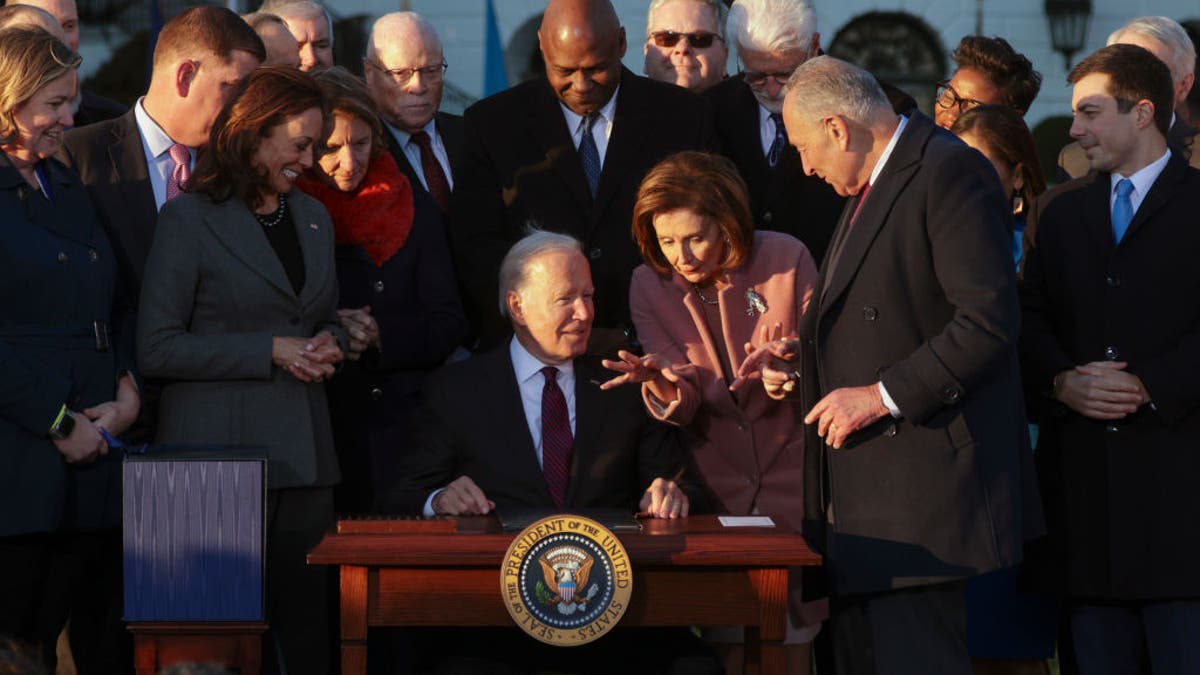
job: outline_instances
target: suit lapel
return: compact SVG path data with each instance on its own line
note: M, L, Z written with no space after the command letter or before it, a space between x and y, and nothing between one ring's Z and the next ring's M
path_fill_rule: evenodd
M305 269L305 282L300 294L301 305L307 308L316 298L319 292L327 285L330 272L330 260L328 243L332 235L322 230L333 227L328 220L314 207L316 202L308 200L298 189L293 189L289 195L289 204L292 208L292 218L302 252Z
M927 139L932 133L932 122L918 114L913 114L882 170L854 219L855 199L848 202L838 227L841 243L831 248L833 255L828 255L822 269L823 293L821 304L822 312L834 303L856 274L871 244L886 221L893 205L915 172L922 156Z
M205 223L233 257L239 260L255 273L290 298L296 297L281 262L249 208L238 199L230 199L220 204L205 216ZM293 219L299 220L294 213Z
M605 437L603 426L606 422L606 393L600 390L598 382L603 380L605 376L595 371L585 359L576 359L574 363L575 383L575 402L576 424L572 450L572 460L565 504L569 505L573 504L577 494L589 477L591 468L596 462L598 455L604 451L603 447L597 445L594 441Z
M640 91L641 82L632 72L622 68L622 83L617 95L612 132L609 139L595 201L595 217L592 224L600 223L606 209L618 193L623 182L629 178L628 171L629 167L638 165L635 159L650 127L647 120L652 111L646 109L644 97Z
M497 459L504 465L516 467L515 472L534 494L529 495L539 503L550 504L552 500L545 483L523 406L521 394L509 350L509 344L505 343L491 352L488 366L491 376L486 381L494 384L497 395L488 402L495 428L501 431L496 444L499 453L504 454Z
M534 143L541 151L543 159L536 167L527 167L531 171L536 171L546 165L562 180L568 190L583 209L590 208L593 202L578 153L575 148L558 101L547 82L542 82L536 88L539 100L528 120L528 132ZM520 193L519 178L514 178L514 188ZM577 233L581 236L586 233Z
M1159 210L1166 204L1177 189L1177 184L1186 177L1187 163L1177 154L1173 151L1171 156L1159 177L1155 180L1146 196L1143 200L1133 218L1122 240L1123 244L1131 239L1145 224Z
M1087 188L1084 211L1080 216L1083 220L1082 226L1086 234L1086 238L1094 246L1099 259L1109 259L1115 247L1112 224L1110 196L1111 188L1111 179L1108 173L1092 173L1092 182Z
M108 148L111 173L109 184L120 194L116 202L123 206L122 211L131 215L125 223L112 223L113 227L136 229L134 240L149 243L153 237L158 211L150 178L141 136L137 128L134 110L129 110L112 128L112 140Z

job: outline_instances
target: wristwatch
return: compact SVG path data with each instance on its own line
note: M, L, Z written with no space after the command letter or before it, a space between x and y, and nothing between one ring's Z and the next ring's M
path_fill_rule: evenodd
M49 436L54 440L64 440L70 436L74 429L75 425L74 414L68 409L66 405L63 405L49 430Z

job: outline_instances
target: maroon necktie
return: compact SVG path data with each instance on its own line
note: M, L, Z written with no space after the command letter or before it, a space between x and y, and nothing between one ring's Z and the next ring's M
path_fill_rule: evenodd
M547 366L540 370L546 379L542 394L542 408L541 412L543 459L543 474L550 494L556 508L561 510L565 502L568 482L573 440L565 396L556 381L558 368Z
M422 129L411 135L411 140L419 146L422 172L429 192L438 204L444 215L448 210L451 190L448 181L440 163L433 152L430 136Z

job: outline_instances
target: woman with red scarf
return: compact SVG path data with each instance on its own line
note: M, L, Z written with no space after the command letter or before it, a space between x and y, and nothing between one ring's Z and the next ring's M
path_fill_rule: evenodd
M397 453L409 450L406 419L419 400L419 388L425 374L442 363L461 341L467 329L458 294L448 244L436 203L423 191L414 191L384 146L385 136L373 103L362 81L340 67L316 75L330 102L333 117L327 137L317 148L317 164L296 183L325 206L334 221L337 242L336 261L340 292L339 315L352 340L346 368L328 384L335 438L343 480L334 498L338 513L368 511L393 480Z

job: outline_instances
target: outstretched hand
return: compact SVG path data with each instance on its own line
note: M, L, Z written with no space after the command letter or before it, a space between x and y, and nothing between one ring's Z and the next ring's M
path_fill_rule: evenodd
M618 353L619 360L602 359L602 365L607 369L623 373L601 384L601 389L606 390L630 383L640 383L652 381L661 378L673 381L678 379L670 371L670 364L663 358L653 353L640 356L621 349Z
M757 346L750 342L745 343L744 348L747 355L737 370L735 379L730 385L730 390L735 391L740 388L757 373L760 377L767 393L771 398L782 399L793 392L799 377L798 363L799 357L798 338L794 336L784 339L782 324L777 323L772 326L763 326L760 332L760 340Z

